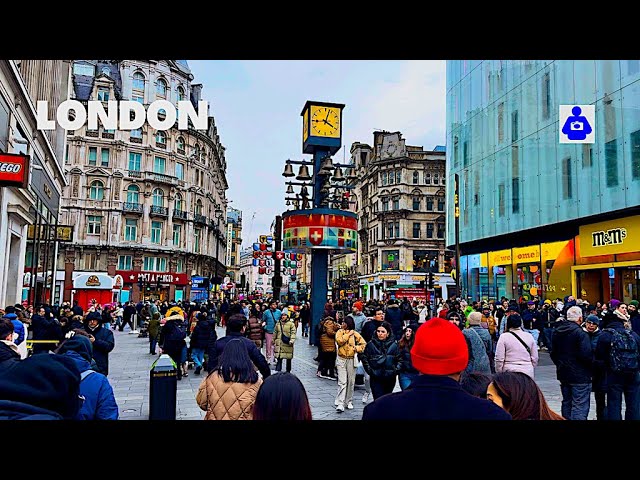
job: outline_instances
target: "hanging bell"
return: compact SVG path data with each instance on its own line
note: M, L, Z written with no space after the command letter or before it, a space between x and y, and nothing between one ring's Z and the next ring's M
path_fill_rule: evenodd
M287 206L291 205L291 204L290 200L287 200L286 203Z
M302 196L308 196L308 191L306 186L302 186L301 193Z
M284 173L283 171L282 176L287 177L291 177L295 176L291 163L288 161L286 162Z
M319 174L324 175L330 175L332 171L333 167L332 160L331 162L331 157L327 156L323 160L320 167Z
M311 178L307 165L302 165L300 168L299 173L296 179L300 181L307 181L311 180Z
M310 205L310 203L307 197L305 197L303 198L302 209L307 209L311 208Z
M337 167L335 170L334 176L331 178L335 181L341 181L345 178L340 167Z
M292 194L294 193L293 186L291 185L289 185L286 191L287 194Z

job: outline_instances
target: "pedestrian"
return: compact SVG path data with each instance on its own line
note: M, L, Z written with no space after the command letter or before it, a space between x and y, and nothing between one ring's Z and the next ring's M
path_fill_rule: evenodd
M404 333L398 344L398 361L397 365L398 371L398 379L401 390L404 390L409 387L412 381L417 377L419 373L413 366L411 362L411 356L410 352L414 344L416 332L420 325L416 323L411 323L404 329Z
M69 357L74 361L80 372L80 393L84 398L83 405L74 418L78 420L119 420L118 407L113 390L106 376L92 369L91 366L93 347L89 338L71 331L70 337L64 340L56 350L55 353Z
M14 341L14 323L8 318L4 317L0 319L0 370L8 369L16 365L21 359L21 357L17 346Z
M336 380L337 376L335 374L336 354L336 346L335 335L340 326L334 321L333 317L327 316L320 324L320 329L321 333L319 341L320 341L320 349L319 362L316 375L321 378Z
M504 316L506 332L499 336L496 348L495 361L495 369L497 373L508 371L519 371L527 374L534 378L534 369L538 363L538 348L537 343L531 334L522 329L522 320L519 314L512 313Z
M255 308L252 307L250 316L248 320L248 338L254 342L259 350L262 348L264 336L264 331L262 327L262 322L257 313Z
M492 377L486 374L477 372L473 372L461 376L460 383L461 387L468 393L478 398L487 399L487 389L491 381Z
M149 346L149 354L155 355L158 341L160 326L160 311L153 314L152 318L149 322L148 330Z
M167 311L167 316L164 318L165 322L160 331L159 342L163 353L168 354L177 365L177 379L180 380L184 377L188 377L187 366L187 347L185 339L187 335L187 329L183 310L179 307L173 307Z
M108 377L109 369L108 355L114 348L115 344L113 332L108 328L104 327L100 322L101 318L99 314L89 319L88 315L84 325L84 330L88 333L93 346L93 352L92 354L97 366L97 371Z
M355 386L355 374L354 355L363 353L366 346L366 343L361 335L355 331L355 324L353 318L349 317L342 318L341 328L336 333L336 341L338 348L336 364L338 375L338 392L335 400L336 410L339 413L344 412L345 408L353 409L352 399Z
M32 316L31 321L31 328L33 333L32 338L33 341L32 354L47 353L56 347L58 342L62 340L62 333L59 321L46 311L45 307L41 305L37 308L37 313Z
M534 380L528 375L522 372L506 371L493 376L492 380L487 389L487 399L510 414L513 420L565 420L562 416L551 410L542 392Z
M134 315L137 315L137 310L133 302L128 302L123 310L123 319L119 327L120 332L124 331L125 326L128 324L130 328L130 330L134 330L133 321Z
M270 302L270 308L263 313L262 322L265 333L265 356L270 364L274 362L274 351L273 336L276 325L282 315L282 311L277 308L277 303L275 300Z
M196 398L199 407L207 412L204 420L251 420L253 416L253 409L259 389L263 382L258 374L248 353L246 344L241 337L229 340L224 347L217 366L201 383Z
M491 375L492 371L491 364L491 357L493 357L493 350L491 337L488 330L481 326L482 316L480 312L474 311L469 314L467 321L469 326L461 331L465 337L469 350L469 362L463 374L463 375L473 372L477 372Z
M206 350L213 335L217 341L217 335L215 331L214 323L209 318L206 311L202 311L202 316L198 319L194 328L190 336L191 357L195 365L194 375L199 375L203 367L205 350Z
M598 340L603 331L599 327L600 319L596 314L591 314L587 316L585 323L582 326L583 330L588 334L590 339L592 352L594 360L592 368L591 390L594 394L596 406L596 420L606 420L606 394L605 371L599 363L595 361L595 352Z
M286 371L291 373L293 354L294 356L294 345L296 337L296 328L294 323L287 314L283 313L282 314L274 330L274 347L276 362L275 371L281 371L283 360L286 360Z
M308 421L312 420L312 414L306 391L301 381L295 375L288 372L279 372L265 379L258 392L253 411L253 420L286 421Z
M387 305L387 310L383 319L388 322L392 327L394 335L394 340L399 340L402 335L402 330L404 326L404 314L399 305L397 300L390 300ZM407 300L408 309L407 312L411 309L410 305Z
M374 317L367 321L362 326L362 330L361 334L365 343L370 342L372 338L374 338L376 330L385 320L385 313L379 306L374 309ZM369 374L362 367L363 375L363 379L365 391L362 398L362 403L366 404L372 397L371 393L370 378Z
M393 335L393 331L391 325L385 321L376 330L376 334L366 346L360 358L364 368L370 376L371 388L374 401L381 396L392 392L395 386L398 366L397 365L397 358L399 354L398 346Z
M417 331L414 345L411 351L412 364L421 374L413 380L411 387L403 391L382 396L364 408L363 420L507 420L512 417L502 409L486 400L475 397L463 390L459 382L461 374L466 368L468 361L468 347L460 329L445 319L433 318L424 323Z

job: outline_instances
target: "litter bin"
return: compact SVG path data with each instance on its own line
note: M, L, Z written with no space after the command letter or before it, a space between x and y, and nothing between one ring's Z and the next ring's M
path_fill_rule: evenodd
M149 420L176 420L177 377L177 366L168 354L162 354L152 365L150 373L150 379Z

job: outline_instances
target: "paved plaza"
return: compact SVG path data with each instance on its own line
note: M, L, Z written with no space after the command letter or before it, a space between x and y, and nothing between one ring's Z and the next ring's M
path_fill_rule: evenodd
M114 331L116 346L110 355L109 380L113 387L117 403L119 407L121 420L149 420L149 394L150 368L153 362L158 356L149 354L148 338L138 338L138 334L129 334L127 326L124 332ZM361 400L364 387L357 387L354 396L354 409L339 413L335 411L334 401L337 390L337 381L316 377L317 364L313 360L317 352L317 347L308 345L308 338L298 336L295 346L292 372L301 379L306 389L311 406L314 420L361 420L364 405ZM201 420L206 413L198 407L195 397L203 377L194 375L193 370L189 370L189 376L177 382L177 406L176 419L181 420ZM560 414L561 408L561 397L559 383L556 378L556 370L547 353L543 351L540 354L540 364L535 370L536 380L552 409ZM588 419L595 419L595 403L593 395ZM225 332L224 328L217 328L218 337L224 336Z

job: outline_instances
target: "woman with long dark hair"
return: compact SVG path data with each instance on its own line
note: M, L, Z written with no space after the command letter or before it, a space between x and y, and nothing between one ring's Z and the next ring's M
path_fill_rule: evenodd
M207 411L204 420L251 420L253 416L253 409L257 394L262 384L262 380L255 369L244 342L239 338L228 341L224 348L217 367L202 381L197 394L196 400L201 409ZM229 398L234 400L228 403Z
M393 327L389 322L383 321L376 329L375 334L367 344L362 355L360 356L364 369L369 374L371 389L374 400L388 393L392 393L396 382L398 351L398 347L393 334Z
M528 375L522 372L506 371L495 375L487 388L487 398L511 414L513 420L565 420L562 416L551 410L542 392L534 380Z
M398 359L397 363L399 384L401 389L404 390L410 385L413 379L419 375L418 370L414 368L412 364L410 352L415 340L415 334L420 325L416 323L410 323L404 330L402 337L398 342Z
M303 421L312 420L312 414L306 391L301 381L294 375L288 372L273 374L266 378L259 390L256 398L253 410L253 420L292 420Z

